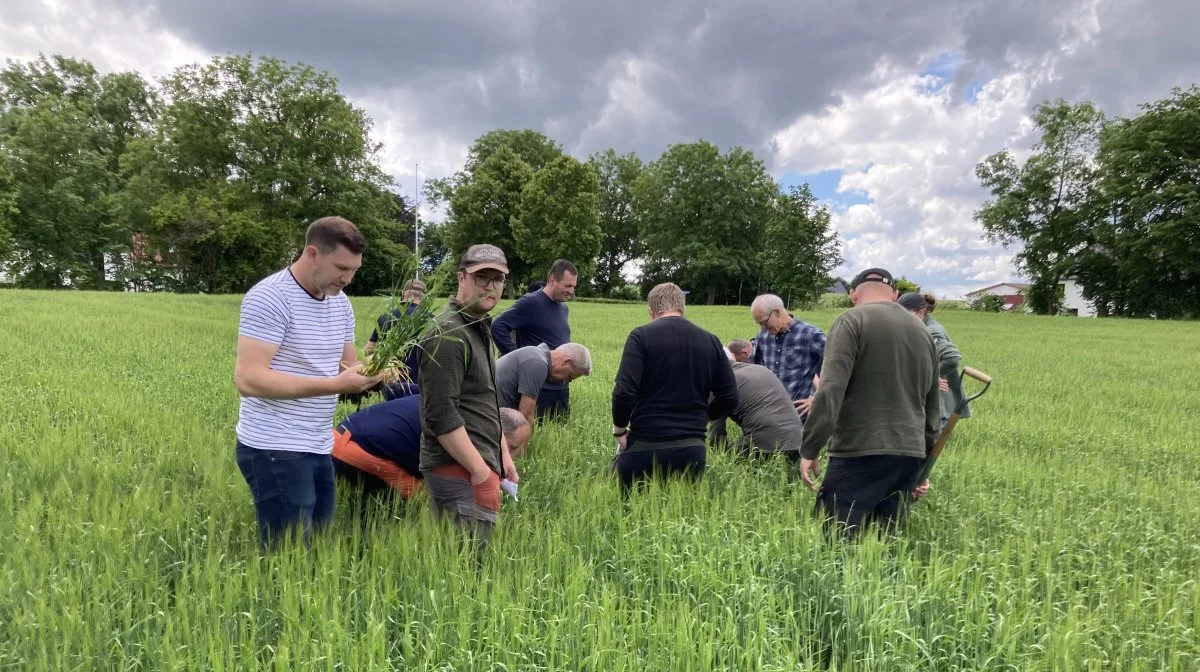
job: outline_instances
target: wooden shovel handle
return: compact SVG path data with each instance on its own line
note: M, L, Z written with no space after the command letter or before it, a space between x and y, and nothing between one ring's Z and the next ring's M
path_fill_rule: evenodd
M986 373L970 367L963 367L963 374L973 378L985 384L990 384L992 381L992 377Z

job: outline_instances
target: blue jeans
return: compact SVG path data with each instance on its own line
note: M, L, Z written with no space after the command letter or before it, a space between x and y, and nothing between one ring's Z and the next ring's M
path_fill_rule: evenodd
M237 445L236 460L253 496L259 528L260 546L265 549L275 546L296 527L302 528L304 541L308 546L314 528L318 529L331 521L334 510L334 470L331 455L277 450L260 450L244 445L239 441Z

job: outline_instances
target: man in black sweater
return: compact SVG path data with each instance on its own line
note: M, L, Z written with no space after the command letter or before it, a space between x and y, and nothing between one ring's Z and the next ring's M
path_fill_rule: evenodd
M684 319L684 294L676 284L666 283L654 287L647 296L651 322L634 329L627 338L612 395L613 433L620 447L614 463L624 492L659 468L664 476L681 471L695 480L704 472L706 461L706 422L730 414L738 403L738 391L731 367L719 338Z
M567 302L573 298L578 278L578 270L570 261L559 259L552 264L544 286L521 297L492 322L492 336L502 357L520 348L545 344L551 351L571 341ZM537 417L543 418L557 414L566 415L569 411L569 386L565 383L549 380L542 388L537 398Z

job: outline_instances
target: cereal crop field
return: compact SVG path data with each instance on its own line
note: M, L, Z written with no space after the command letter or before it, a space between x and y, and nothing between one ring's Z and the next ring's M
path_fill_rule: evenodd
M746 464L713 450L702 484L655 487L623 504L612 472L609 395L624 336L647 318L643 306L571 303L573 335L594 353L595 374L574 384L570 423L540 429L522 462L521 501L505 500L495 538L479 567L431 517L424 498L405 506L340 489L334 529L303 549L260 558L251 498L233 458L237 395L231 381L239 297L51 293L0 291L0 395L4 426L0 441L0 669L31 670L839 670L1198 670L1200 661L1200 324L937 312L969 364L995 376L995 383L957 430L934 474L932 489L896 537L846 547L825 543L811 512L814 497L775 464ZM756 328L746 308L696 307L688 316L723 339L751 336ZM378 301L355 298L361 346L370 332ZM798 316L826 329L838 311L800 312Z

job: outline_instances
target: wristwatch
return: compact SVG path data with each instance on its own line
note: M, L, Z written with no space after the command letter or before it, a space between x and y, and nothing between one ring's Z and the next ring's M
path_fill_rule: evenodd
M629 428L625 427L620 428L614 427L613 432L613 436L618 438L623 436L629 432Z

